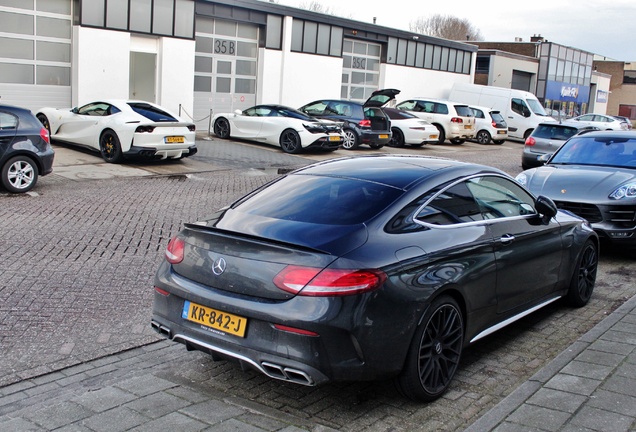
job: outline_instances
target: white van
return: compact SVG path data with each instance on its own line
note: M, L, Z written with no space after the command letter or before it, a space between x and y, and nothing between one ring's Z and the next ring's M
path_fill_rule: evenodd
M548 116L536 96L531 93L519 90L472 84L460 83L455 83L449 95L449 99L473 105L483 106L500 111L508 126L508 134L509 138L525 140L539 123L549 121L555 121L552 117Z

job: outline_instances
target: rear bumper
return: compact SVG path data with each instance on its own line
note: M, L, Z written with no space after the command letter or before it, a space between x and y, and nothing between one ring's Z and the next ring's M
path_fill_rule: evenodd
M151 147L145 147L131 146L130 150L124 153L124 157L128 159L160 160L165 159L177 159L191 156L197 153L198 150L195 144L187 148L167 149L163 149Z

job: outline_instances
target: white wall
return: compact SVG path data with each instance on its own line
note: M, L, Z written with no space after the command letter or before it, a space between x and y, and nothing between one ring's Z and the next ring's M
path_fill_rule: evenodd
M195 42L190 40L132 35L125 32L103 30L81 27L74 27L73 86L75 90L72 98L74 107L98 99L129 99L130 51L157 54L156 87L156 102L178 115L180 103L182 107L182 117L188 120L193 111L193 99Z
M598 102L597 97L598 91L604 91L609 99L610 87L610 83L611 77L610 75L593 72L591 79L591 83L596 85L594 86L595 91L590 95L589 108L589 113L603 114L607 114L608 102Z
M386 64L381 65L381 75L383 79L380 87L387 88L394 88L402 91L396 98L398 102L411 98L418 97L441 98L446 98L455 82L472 83L472 77L468 75L401 66Z
M283 51L259 48L256 104L282 103L282 77L283 55Z
M513 70L526 72L534 75L533 76L530 86L531 89L536 89L536 80L539 65L538 62L505 56L506 55L498 55L494 56L491 56L491 63L489 77L489 85L497 87L507 88L511 88Z
M340 99L343 62L341 58L298 53L286 52L281 77L283 85L280 103L297 108L314 100L330 98Z
M192 120L194 101L194 75L195 41L172 38L160 38L159 44L157 80L158 85L157 98L157 103L171 111L178 114L180 104L182 108L181 117L187 120Z
M110 31L74 26L74 51L72 67L72 86L74 90L72 97L73 107L98 99L127 99L129 84L130 41L131 35L125 32Z

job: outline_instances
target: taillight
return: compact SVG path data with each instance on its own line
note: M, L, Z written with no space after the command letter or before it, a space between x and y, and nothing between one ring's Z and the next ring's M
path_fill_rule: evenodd
M370 127L371 125L371 121L367 119L363 119L357 124L362 127Z
M165 256L167 260L170 264L177 264L183 261L184 255L185 242L182 238L178 237L173 237L170 241L165 251Z
M155 127L153 126L145 125L141 125L143 126L138 126L135 131L137 133L151 133L154 131Z
M50 144L50 138L49 133L47 129L43 127L40 131L40 137L46 142Z
M534 146L536 144L536 140L531 136L530 136L526 139L525 144L527 146Z
M458 117L453 117L452 119L451 117L451 122L454 123L463 123L463 119Z
M371 291L380 287L386 279L386 274L379 270L326 269L322 270L318 268L295 266L289 265L276 275L273 281L276 286L284 291L303 296L317 296L315 297L353 295Z
M273 324L274 328L278 330L290 333L293 333L306 336L319 336L319 334L315 332L303 329L277 324Z
M160 294L167 297L168 296L171 294L167 291L160 288L156 286L154 286L155 291Z
M187 126L188 130L192 132L195 132L196 130L196 126L193 124L191 124Z
M497 123L494 121L492 121L491 124L492 127L495 128L497 127Z

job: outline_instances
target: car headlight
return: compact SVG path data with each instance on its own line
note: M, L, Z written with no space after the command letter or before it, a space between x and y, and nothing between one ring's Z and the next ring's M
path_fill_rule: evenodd
M625 198L636 198L636 183L628 183L618 188L611 193L608 198L618 200Z
M526 186L527 184L527 175L523 173L519 173L515 178L516 181L523 186Z

